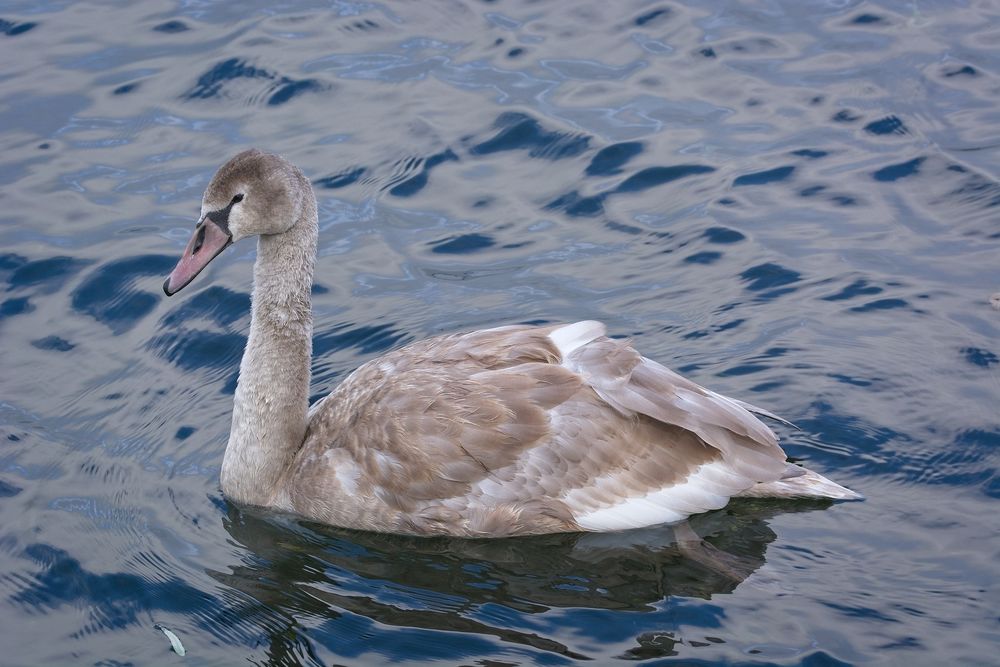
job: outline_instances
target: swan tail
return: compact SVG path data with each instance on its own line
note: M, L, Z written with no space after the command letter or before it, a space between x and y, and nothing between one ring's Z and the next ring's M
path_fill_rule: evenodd
M736 495L735 497L748 498L821 498L837 500L863 500L864 496L841 485L811 470L789 463L783 476L775 481L759 483Z

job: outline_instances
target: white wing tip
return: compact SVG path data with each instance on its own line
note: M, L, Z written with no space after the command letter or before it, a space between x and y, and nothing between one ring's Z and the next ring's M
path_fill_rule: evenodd
M563 359L567 358L573 351L606 334L605 326L601 322L590 320L578 322L560 327L550 332L548 336L558 350Z
M802 468L798 475L790 476L771 482L757 484L738 495L739 497L762 498L810 498L840 500L865 500L862 494L847 488L809 469Z

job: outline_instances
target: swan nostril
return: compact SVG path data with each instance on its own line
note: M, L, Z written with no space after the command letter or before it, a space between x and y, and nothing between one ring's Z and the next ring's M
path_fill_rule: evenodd
M203 245L206 233L206 229L204 225L202 225L197 234L194 245L191 251L192 255L197 254Z

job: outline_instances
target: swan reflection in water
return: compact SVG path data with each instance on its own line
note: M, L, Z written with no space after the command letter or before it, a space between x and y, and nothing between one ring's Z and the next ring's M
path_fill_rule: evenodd
M551 609L653 611L658 603L673 597L707 600L733 591L749 578L748 585L783 586L758 569L765 563L766 546L776 538L767 521L778 514L826 508L830 500L779 501L746 499L733 502L725 509L696 516L686 523L611 533L567 533L504 539L424 538L346 530L228 504L224 524L232 538L245 549L240 563L227 572L209 571L212 578L244 593L267 610L269 664L291 664L290 654L302 655L311 640L320 642L339 655L345 641L374 643L373 637L327 637L311 628L305 637L306 618L327 619L353 614L390 628L468 633L577 659L590 657L585 650L565 645L567 632L558 639L512 628L511 616L543 613ZM402 660L405 649L384 645L359 650L377 650ZM637 654L623 657L649 657L648 637L637 637ZM506 608L506 615L497 616L496 605ZM257 616L249 607L239 617Z

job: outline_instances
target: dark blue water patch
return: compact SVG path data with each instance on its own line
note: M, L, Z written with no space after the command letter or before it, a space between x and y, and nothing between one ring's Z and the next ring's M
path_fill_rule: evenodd
M18 268L28 262L28 259L24 256L14 253L4 253L0 255L0 271L8 272Z
M768 290L792 284L801 280L802 274L774 263L770 262L752 267L741 273L740 277L747 282L746 288L752 291L759 291Z
M632 141L614 144L601 149L592 159L584 172L589 176L606 176L621 173L621 167L643 151L643 142Z
M31 345L37 349L63 352L73 350L75 345L64 339L55 335L52 335L31 341Z
M396 346L408 338L407 334L394 328L392 324L355 326L351 324L342 324L329 331L322 332L314 336L313 347L315 359L332 352L353 348L365 354L377 353L385 351Z
M867 280L863 279L858 279L835 294L820 297L822 300L829 301L849 300L858 296L878 294L882 292L884 288L869 284Z
M119 335L129 330L156 307L161 297L160 293L136 289L134 283L137 278L149 276L164 276L177 261L172 257L151 254L114 261L96 268L72 293L71 304L74 310L91 316L110 327L114 335Z
M7 299L0 304L0 319L23 314L29 313L35 310L34 306L27 297Z
M801 658L797 664L803 667L854 667L853 663L843 661L836 658L831 655L826 651L817 648ZM762 664L754 661L753 665ZM752 649L749 653L754 653Z
M657 19L664 19L668 17L672 14L672 10L668 7L662 7L648 11L637 17L633 21L635 25L641 27L652 22Z
M966 174L962 179L959 185L948 192L944 198L948 200L954 199L963 201L982 209L1000 207L1000 185L993 181L977 173L971 172L959 165L949 165L948 170L953 172ZM998 238L998 235L991 235L990 238Z
M902 120L893 115L891 115L865 125L864 130L869 133L877 135L906 135L908 131Z
M432 247L432 253L449 254L467 254L495 246L496 242L491 236L477 233L470 233L451 237L429 243Z
M311 79L293 80L283 76L281 80L277 85L277 89L269 98L267 102L267 106L279 106L286 103L295 97L307 92L316 92L324 90L325 86L319 81L315 79Z
M508 57L513 59L519 57L525 53L525 49L521 47L516 47L509 50L507 54Z
M704 58L713 59L717 57L716 51L711 47L703 47L696 52Z
M814 196L821 193L826 190L826 185L812 185L814 186L809 186L802 189L798 193L800 197L807 198Z
M223 327L229 326L249 313L251 305L250 295L244 292L236 292L218 285L213 285L195 293L191 298L182 301L161 319L161 324L166 326L177 327L184 323L200 318L205 318Z
M783 389L788 385L784 382L779 380L773 380L769 382L760 382L750 387L749 392L752 394L764 394L769 393L777 389Z
M909 471L907 478L924 484L953 486L963 488L978 487L985 493L994 497L997 491L997 469L991 463L990 458L993 452L1000 450L1000 431L975 428L960 432L947 448L923 458L903 469Z
M436 167L442 163L459 160L458 156L449 148L437 154L432 155L425 159L420 172L408 179L399 183L389 190L390 194L400 197L409 197L414 195L424 188L427 184L429 180L430 172Z
M18 495L23 489L3 480L0 480L0 498L12 497Z
M724 370L717 374L718 377L728 377L748 375L767 370L771 367L765 364L753 363L744 363Z
M179 20L169 20L153 27L153 30L159 32L169 34L174 34L187 31L190 29L185 23Z
M856 206L860 204L858 199L849 195L832 195L828 200L837 206L846 207Z
M870 302L869 303L851 308L850 311L859 313L883 310L887 310L910 307L910 305L906 300L898 298L886 298Z
M833 115L831 119L832 121L840 123L850 123L859 120L861 116L848 109L842 109Z
M140 84L138 83L131 83L127 84L124 84L115 88L112 92L113 95L122 95L130 93L138 89Z
M694 331L687 333L682 337L686 340L696 340L731 329L738 327L746 321L745 319L737 319L727 322L713 325L707 328Z
M329 293L330 289L320 283L314 282L311 288L311 294L315 296L316 295L321 295Z
M887 166L872 173L872 178L877 181L886 182L892 182L918 173L926 157L920 157L901 163Z
M737 177L733 183L734 187L753 185L762 185L782 181L787 179L796 171L794 166L789 165L764 171L747 174Z
M197 432L197 428L192 426L182 426L177 429L174 436L176 440L182 441L188 438L196 432Z
M118 572L96 574L85 569L80 562L61 549L44 543L33 543L24 548L22 557L38 564L42 570L22 581L9 599L14 603L36 610L56 609L66 606L76 609L84 609L94 623L104 629L120 629L139 623L153 611L190 615L209 615L221 602L178 579L151 580L132 573Z
M990 478L982 485L982 489L985 495L995 499L1000 498L1000 476L994 470Z
M325 189L336 189L345 187L354 183L360 179L367 171L365 167L357 167L336 175L315 180L313 184Z
M687 257L682 260L686 263L703 264L711 264L717 261L722 257L722 253L714 251L701 251Z
M38 24L33 22L15 22L3 19L0 19L0 34L11 37L23 34L35 28Z
M230 373L220 391L221 394L230 396L234 395L238 384L239 376L238 368Z
M504 112L495 120L494 127L500 131L494 136L473 146L469 153L476 155L485 155L503 151L518 150L528 150L531 157L552 160L567 158L581 154L589 148L590 138L580 134L572 134L545 129L537 120L523 113L517 112Z
M245 347L247 337L237 333L223 333L195 330L178 333L162 334L152 339L147 346L157 356L185 370L197 370L207 368L229 368L237 365Z
M973 347L967 347L960 350L966 361L974 365L984 368L1000 363L1000 358L993 352L979 348Z
M855 457L846 461L839 455L824 449L809 448L809 458L819 460L839 460L838 467L846 467L852 463L870 473L898 474L903 464L904 454L912 440L907 434L886 426L876 425L849 414L837 412L833 405L823 399L816 399L812 406L817 415L794 420L802 432L815 434L816 439L830 445L844 445L852 452L863 454L876 454L884 449L891 443L896 450L891 457ZM787 444L783 441L786 451L794 452L797 447L791 439ZM914 465L913 469L919 473L919 466Z
M205 99L216 97L220 92L223 84L228 81L243 78L256 78L273 79L275 75L264 69L255 67L238 58L231 58L217 64L199 77L195 86L184 97L188 99Z
M945 69L942 75L947 78L960 77L977 77L981 74L975 68L969 65L964 65L960 66L955 66Z
M826 151L814 149L800 149L792 152L793 155L804 157L811 159L820 159L830 154Z
M681 164L679 165L648 167L632 175L616 187L613 192L617 193L628 192L638 192L694 175L709 173L716 171L715 167L693 164Z
M740 232L729 228L716 226L708 228L702 234L709 242L719 244L731 244L743 241L746 237Z
M50 258L25 262L13 271L7 281L12 288L18 288L46 284L47 288L58 289L67 279L89 263L85 261L66 256L58 256Z
M860 387L868 387L873 385L873 381L848 375L835 373L830 373L826 375L840 383Z
M604 210L603 204L606 194L583 197L576 191L572 191L558 197L544 207L549 210L563 210L569 215L575 217L593 217L601 214Z
M888 22L883 18L885 17L870 13L864 13L854 17L850 22L855 25L869 25L884 24Z

